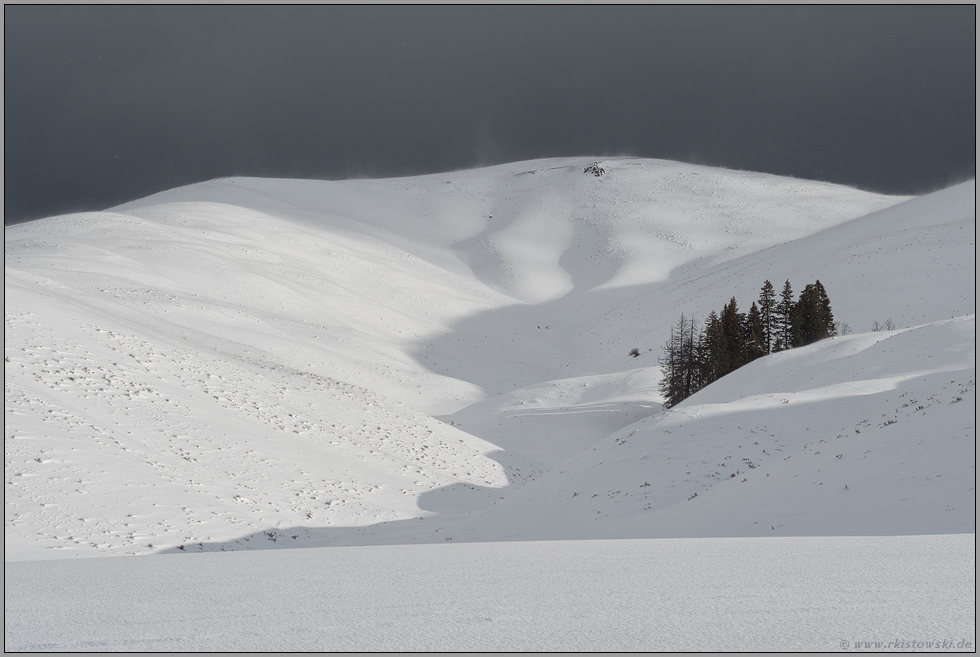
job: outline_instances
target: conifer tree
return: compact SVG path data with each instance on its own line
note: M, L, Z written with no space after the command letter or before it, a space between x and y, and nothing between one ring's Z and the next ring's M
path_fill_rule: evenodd
M837 330L827 293L820 281L806 285L795 303L790 282L785 281L780 300L776 303L772 284L767 279L763 286L759 304L753 302L748 313L739 313L735 297L723 306L721 313L710 312L701 330L695 336L695 321L681 316L677 324L671 327L670 337L658 362L663 370L659 385L665 408L671 408L701 389L745 364L768 353L805 345L836 334Z
M837 327L835 322L828 295L824 287L818 279L814 285L817 294L817 298L820 308L820 319L827 336L833 336L837 334Z
M727 373L732 370L729 354L728 343L721 316L719 315L718 320L714 328L715 332L712 338L712 361L715 381Z
M776 321L776 299L773 284L767 279L762 286L759 302L759 310L762 328L763 341L762 345L766 354L772 353L777 330Z
M720 317L724 342L724 355L721 361L723 365L719 375L723 376L740 367L746 362L745 336L746 318L744 314L738 312L737 302L734 297L723 308Z
M706 320L698 342L697 357L699 387L707 386L722 376L722 355L725 351L725 341L720 319L715 311L711 311Z
M743 364L750 362L755 359L766 354L764 342L763 328L761 314L754 301L746 317L743 338Z
M706 329L708 325L708 319L698 333L694 347L694 389L699 390L710 383L709 376L710 376L708 364L710 360L710 353L706 336Z
M696 360L695 321L693 316L686 324L682 314L679 324L682 332L682 362L683 372L682 387L681 391L684 399L694 394L699 389L696 385L696 374L697 364Z
M802 293L800 293L800 297L793 306L790 313L790 325L789 348L797 348L808 344L807 340L809 324L808 321L808 307L809 296L805 287Z
M672 327L669 341L664 347L664 354L658 361L662 369L662 376L660 384L660 390L666 408L670 409L697 391L694 385L696 374L694 323L693 317L689 322L682 314L676 326Z
M779 350L784 350L793 347L793 330L792 315L795 304L793 300L793 292L789 280L786 280L780 296L780 300L776 306L776 324L778 335Z
M800 295L799 299L794 308L793 321L794 346L804 346L829 337L834 334L833 317L826 292L818 282L814 284L808 284Z
M728 352L732 370L739 368L744 362L746 322L745 314L738 311L737 303L733 296L728 305L729 310L727 316L723 313L722 318L724 323L727 317L728 321L724 324L726 335L728 342Z
M676 399L676 376L678 361L678 356L676 348L676 340L674 328L672 326L668 342L663 346L663 354L658 360L658 364L661 369L661 379L659 384L659 388L664 406L667 410L680 401Z

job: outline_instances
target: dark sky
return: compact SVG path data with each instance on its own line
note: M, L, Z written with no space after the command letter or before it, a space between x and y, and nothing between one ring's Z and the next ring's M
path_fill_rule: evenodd
M325 178L407 175L549 156L629 155L664 158L837 182L888 193L921 193L975 176L975 6L757 7L411 7L253 6L59 7L7 5L5 9L5 222L109 206L182 184L229 175Z

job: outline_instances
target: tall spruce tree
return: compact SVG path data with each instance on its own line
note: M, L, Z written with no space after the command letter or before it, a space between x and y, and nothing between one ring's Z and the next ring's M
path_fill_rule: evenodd
M743 348L744 343L743 318L739 313L736 301L734 297L723 308L720 316L722 331L724 338L724 353L720 361L720 376L724 376L738 368L744 363Z
M808 284L800 295L798 302L794 308L793 321L794 346L804 346L834 335L833 317L826 292L818 282L814 284Z
M776 321L776 299L773 284L767 279L762 286L758 307L761 321L763 340L763 347L766 354L772 353L777 330Z
M800 294L799 298L793 306L790 315L790 337L789 348L797 348L808 344L809 332L811 325L810 320L810 295L807 289L811 286L807 286Z
M814 285L820 308L820 319L828 336L833 336L837 334L837 329L830 303L829 297L824 287L817 279Z
M792 315L795 304L793 297L793 292L789 280L787 280L780 295L780 299L776 306L776 323L777 331L776 350L785 350L793 347L793 330Z
M754 301L745 317L745 325L743 331L743 365L766 354L764 343L763 327L761 314L755 302Z
M707 386L722 376L722 355L724 351L725 341L720 319L715 311L710 311L698 340L697 361L699 380L699 387Z

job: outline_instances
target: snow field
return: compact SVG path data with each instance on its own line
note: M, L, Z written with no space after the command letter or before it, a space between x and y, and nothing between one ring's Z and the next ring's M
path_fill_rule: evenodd
M847 650L861 642L929 641L975 642L975 543L970 536L800 537L519 542L312 549L161 556L150 559L94 559L5 564L5 651L180 651L184 650L339 651L559 651L738 651Z

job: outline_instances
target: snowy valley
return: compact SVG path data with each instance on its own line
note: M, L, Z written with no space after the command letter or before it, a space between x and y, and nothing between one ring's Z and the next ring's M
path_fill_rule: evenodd
M171 190L101 212L54 217L5 228L5 648L10 649L621 649L848 649L840 642L900 633L975 641L975 181L916 198L885 196L827 183L639 158L602 159L603 176L587 173L588 159L560 158L408 178L336 181L225 178ZM747 308L766 279L796 288L819 278L851 333L757 359L664 413L658 389L660 349L680 313L701 319L733 296ZM71 607L87 583L116 578L128 584L105 594L100 607L127 611L99 620ZM188 606L209 620L160 615L184 584L213 577L212 590ZM299 608L320 610L275 639L235 629L252 612L271 628ZM260 593L219 619L208 596L237 601L260 580L270 599L296 598L274 614ZM139 588L151 591L142 620L125 600ZM325 607L314 590L348 591ZM660 591L647 605L622 605L652 589ZM760 559L774 565L774 572L739 565ZM914 592L892 583L901 575L916 581ZM871 331L887 318L895 330ZM879 598L866 591L887 581Z

